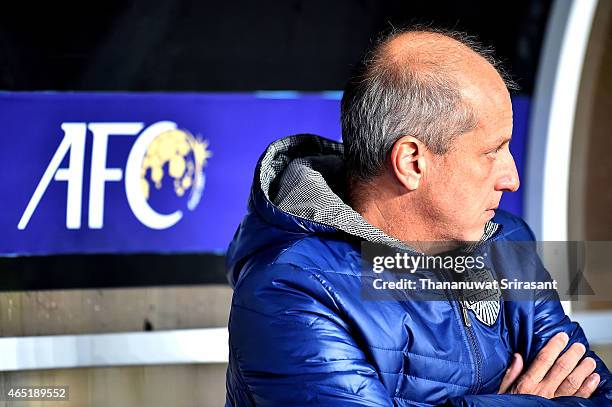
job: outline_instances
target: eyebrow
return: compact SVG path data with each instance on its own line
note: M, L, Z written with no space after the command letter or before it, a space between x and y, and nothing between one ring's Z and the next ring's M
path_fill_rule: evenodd
M497 139L496 138L495 145L499 146L507 142L508 144L512 139L512 135L508 136L502 136Z

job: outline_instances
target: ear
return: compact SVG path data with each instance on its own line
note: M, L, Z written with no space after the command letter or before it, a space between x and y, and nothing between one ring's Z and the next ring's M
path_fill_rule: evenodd
M391 168L397 180L409 191L416 190L419 186L424 173L426 169L425 150L425 145L419 140L412 136L403 136L395 142L391 151Z

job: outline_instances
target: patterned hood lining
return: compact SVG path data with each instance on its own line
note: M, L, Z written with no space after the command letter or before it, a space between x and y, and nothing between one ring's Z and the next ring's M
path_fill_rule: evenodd
M370 224L344 201L345 174L342 144L313 135L300 135L284 138L271 144L262 158L260 164L260 183L262 191L268 199L281 210L298 217L329 226L371 242L385 244L399 249L415 251L400 240L387 235L381 230ZM486 226L481 242L492 236L498 228L497 224L489 222Z

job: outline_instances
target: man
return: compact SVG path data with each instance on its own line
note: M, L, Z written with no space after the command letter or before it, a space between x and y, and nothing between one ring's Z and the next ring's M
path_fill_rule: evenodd
M488 301L488 319L455 298L433 301L370 301L361 296L361 246L364 242L425 252L430 248L423 242L445 242L462 248L463 242L519 241L533 240L533 235L523 221L497 208L503 192L514 192L520 184L509 146L512 130L512 109L506 85L489 55L459 34L424 31L406 31L388 36L373 49L348 84L342 102L343 144L308 135L288 137L271 144L258 162L248 212L228 251L229 279L235 290L230 318L230 359L227 375L227 406L254 406L324 405L328 406L455 405L536 406L569 405L596 406L612 404L612 386L608 369L590 349L581 328L567 319L556 296L537 291L531 301ZM534 262L517 255L505 259L521 269L535 268Z

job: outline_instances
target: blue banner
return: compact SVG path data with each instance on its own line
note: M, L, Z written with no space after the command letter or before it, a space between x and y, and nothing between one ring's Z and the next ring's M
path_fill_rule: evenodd
M312 133L340 140L339 92L308 94L281 92L198 94L47 93L0 93L1 150L0 197L2 201L0 255L91 253L131 253L224 252L245 211L250 186L256 161L270 142L290 134ZM513 145L524 150L525 126L519 126L522 134L514 136ZM509 208L520 214L521 207ZM518 106L528 106L524 100ZM515 106L515 126L518 119ZM526 120L526 107L522 118Z

